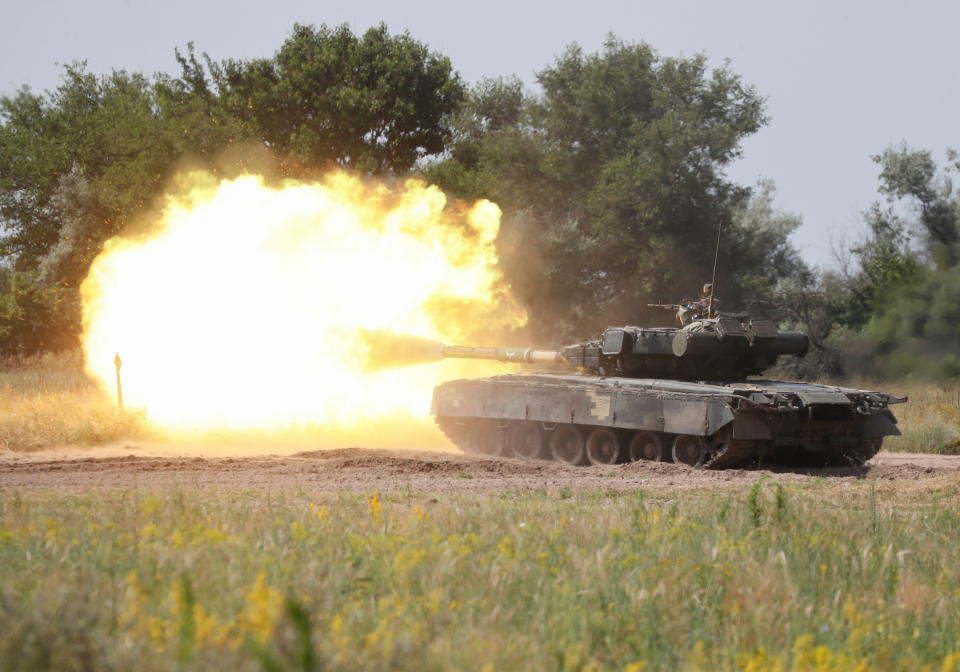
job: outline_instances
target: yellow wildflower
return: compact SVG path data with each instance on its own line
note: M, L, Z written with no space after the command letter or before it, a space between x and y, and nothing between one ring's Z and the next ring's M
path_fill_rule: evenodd
M373 494L368 501L368 505L371 516L375 521L379 521L381 516L382 507L378 494Z

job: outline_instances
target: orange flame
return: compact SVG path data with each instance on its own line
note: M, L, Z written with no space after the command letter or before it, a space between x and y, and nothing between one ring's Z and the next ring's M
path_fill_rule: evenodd
M527 314L514 302L498 270L495 246L501 212L493 202L450 203L440 190L413 178L392 187L335 171L316 183L286 182L275 188L254 175L222 182L203 172L181 176L175 196L168 197L154 233L146 239L116 238L108 241L83 284L83 343L87 371L105 391L112 391L114 352L122 356L124 393L127 405L145 408L151 422L168 429L273 429L317 424L345 430L399 415L426 425L432 386L461 372L461 362L438 362L415 367L386 369L368 366L370 344L364 334L388 332L443 342L468 341L475 329L510 329L523 325Z

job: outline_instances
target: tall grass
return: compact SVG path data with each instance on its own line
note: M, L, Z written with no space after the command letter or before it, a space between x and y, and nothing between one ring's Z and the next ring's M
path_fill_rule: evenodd
M118 411L113 400L102 394L83 372L81 355L75 352L26 359L6 360L0 366L0 449L23 451L66 445L91 445L148 435L149 431L143 413Z
M510 493L503 497L438 499L414 492L391 497L285 492L165 491L114 490L74 494L0 491L0 668L7 670L70 669L127 670L283 669L380 670L751 670L954 669L960 648L960 572L956 560L958 483L952 478L921 493L899 495L868 482L781 487L767 481L705 493L648 492Z
M909 402L892 408L898 419L903 436L887 439L883 448L895 451L952 454L960 454L960 383L887 383L880 389L887 389L896 394L909 396Z

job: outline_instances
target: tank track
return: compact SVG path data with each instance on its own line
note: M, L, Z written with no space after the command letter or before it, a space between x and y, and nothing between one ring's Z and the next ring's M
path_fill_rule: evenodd
M438 426L447 438L462 451L469 454L495 455L499 453L481 450L474 442L481 422L487 423L486 429L490 431L502 431L493 421L484 419L439 417L434 418ZM732 441L727 441L710 451L705 451L704 458L700 463L691 465L699 468L714 469L723 469L735 467L758 456L756 443L751 441ZM672 461L670 447L674 436L658 432L663 448L662 461ZM630 439L636 432L628 430L616 430L622 433L620 445L624 448L630 444ZM635 461L630 459L629 450L623 449L621 457L612 464ZM586 425L573 425L587 437L594 427ZM504 450L498 454L504 456L514 456L512 451L505 445ZM548 454L541 456L547 459L556 459Z
M459 449L466 453L474 453L475 451L470 448L468 439L469 427L465 420L464 424L458 424L454 418L442 417L436 416L435 422L446 437Z
M702 458L696 462L675 459L670 447L676 435L663 433L652 433L657 435L662 447L660 461L682 462L694 467L715 470L734 468L769 456L772 463L785 466L817 468L861 466L880 451L882 438L839 447L829 447L817 453L791 455L785 452L775 453L761 442L732 440L721 437L711 446L705 443ZM542 423L515 421L500 426L494 419L474 418L458 418L439 416L434 419L447 438L462 451L469 454L510 457L533 457L516 454L509 444L508 429L518 425L537 426L543 437L543 449L535 455L540 459L557 459L548 448L548 431L542 429ZM616 464L634 461L626 448L635 432L631 430L613 430L619 433L620 453L613 462L600 462L589 459L568 463L581 465L596 464ZM596 428L588 425L569 425L586 437ZM701 437L689 437L699 442ZM550 432L562 426L557 425Z

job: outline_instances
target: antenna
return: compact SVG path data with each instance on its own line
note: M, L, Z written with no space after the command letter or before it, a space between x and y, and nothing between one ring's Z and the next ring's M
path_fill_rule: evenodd
M722 228L722 219L720 219L718 223L718 228L713 267L711 282L711 289L708 301L708 318L713 316L713 312L712 307L713 301L717 267Z

